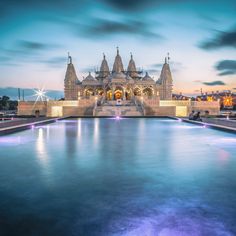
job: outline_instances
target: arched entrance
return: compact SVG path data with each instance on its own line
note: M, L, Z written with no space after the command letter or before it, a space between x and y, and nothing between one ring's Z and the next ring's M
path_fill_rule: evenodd
M153 95L153 90L150 88L146 88L143 90L143 94L146 96L150 96L149 97Z
M136 87L134 90L134 96L141 96L141 92L140 88Z
M96 94L102 96L104 92L102 88L97 88L96 90Z
M114 92L114 98L115 100L120 99L124 98L123 97L123 88L121 87L116 87L115 91Z
M88 88L86 89L85 90L85 96L88 97L89 96L93 96L94 94L94 90L92 88Z
M123 95L123 94L122 90L118 89L116 89L114 95L115 100L120 99L122 99Z

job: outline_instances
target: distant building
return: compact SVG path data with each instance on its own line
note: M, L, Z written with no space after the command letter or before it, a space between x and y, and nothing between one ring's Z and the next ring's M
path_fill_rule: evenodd
M81 97L86 97L99 95L104 97L106 101L107 100L115 100L119 99L126 100L131 100L135 96L146 96L150 97L159 96L161 100L172 100L172 92L173 82L171 73L167 58L166 58L161 71L160 78L156 81L146 72L145 76L142 76L142 71L137 71L135 63L132 54L127 68L125 71L122 61L122 59L119 53L119 49L117 49L117 55L116 55L112 70L110 70L106 59L104 54L100 69L100 70L96 72L96 76L94 78L89 71L89 73L87 77L81 81L77 77L75 69L72 63L72 59L70 56L68 62L66 74L64 82L64 88L65 100L77 100Z
M197 100L200 101L215 101L219 100L220 102L221 109L236 109L236 94L231 92L232 91L228 90L226 91L215 91L217 92L212 91L211 93L207 92L196 97Z

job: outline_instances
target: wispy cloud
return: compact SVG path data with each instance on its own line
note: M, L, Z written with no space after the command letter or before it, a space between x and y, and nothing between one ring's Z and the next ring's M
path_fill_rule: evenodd
M94 35L99 36L109 35L120 34L127 34L144 36L148 39L149 38L156 38L160 39L163 37L154 31L148 24L142 21L136 20L116 21L110 20L98 19L93 21L95 22L91 25L84 27L83 31L84 33L89 35L90 36Z
M94 40L95 38L101 40L105 40L110 37L125 35L136 36L144 38L148 41L154 40L161 40L165 38L157 32L153 24L144 20L131 19L121 18L115 20L90 17L87 22L83 21L74 20L61 18L55 18L51 17L44 20L50 21L57 24L61 26L67 27L72 33L78 37L83 37L89 40Z
M236 74L236 60L223 60L219 62L215 65L215 68L221 73L217 74L221 76L227 75L231 75Z
M22 63L23 62L30 62L28 61L39 63L45 63L53 65L58 64L58 63L63 61L62 57L59 58L43 59L43 53L47 51L59 48L61 47L58 45L54 45L47 43L38 42L36 41L18 40L10 47L1 49L2 55L0 58L1 65L18 65ZM65 57L64 60L65 62Z
M168 5L178 3L186 2L190 2L192 0L101 0L104 2L109 5L115 9L124 11L135 12L139 11L143 12L144 10L151 9L157 7L161 5Z
M225 85L227 85L222 81L214 81L210 82L203 82L204 85L211 86Z
M68 57L53 57L48 59L42 60L37 61L40 62L47 65L47 66L52 67L60 67L65 66L65 63L66 65L68 59L66 58Z
M201 48L205 50L210 50L217 49L225 47L231 47L236 48L236 29L234 26L234 28L228 31L222 32L224 31L217 31L219 32L215 35L214 35L212 39L206 40L200 43L199 46Z

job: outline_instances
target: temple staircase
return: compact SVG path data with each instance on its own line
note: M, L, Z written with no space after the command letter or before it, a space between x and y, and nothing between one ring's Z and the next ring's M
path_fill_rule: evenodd
M110 101L94 108L93 114L94 116L103 117L117 116L124 117L143 116L143 113L141 108L133 101L122 101L122 104L117 106L116 101Z

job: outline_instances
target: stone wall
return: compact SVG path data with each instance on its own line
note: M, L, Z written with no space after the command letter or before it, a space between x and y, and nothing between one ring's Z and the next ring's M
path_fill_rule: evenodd
M39 109L40 115L51 117L72 116L88 116L93 115L93 110L95 103L95 98L91 97L93 98L86 99L82 99L77 101L49 101L39 102L30 101L26 102L20 101L18 104L18 115L23 115L28 116L35 115L35 111Z
M189 114L192 110L196 111L200 111L202 115L203 113L204 115L205 111L209 111L209 114L212 115L219 115L220 111L220 102L218 101L214 101L210 102L206 101L192 101L190 107Z
M20 116L30 116L35 115L35 111L39 110L39 115L46 116L47 112L47 102L45 101L36 101L38 102L32 101L27 101L29 102L23 101L19 101L18 104L18 109L17 114Z
M174 116L185 117L189 115L192 110L196 111L200 111L202 115L208 110L210 115L218 115L220 111L220 105L218 101L211 102L203 101L200 102L196 101L184 101L170 100L160 101L158 97L152 98L145 97L141 98L136 98L137 103L142 107L145 116ZM91 98L76 100L78 101L64 101L32 102L34 101L26 102L20 101L18 105L18 115L35 115L35 111L39 110L40 114L49 117L74 116L92 116L95 105L96 99L95 97L89 97Z
M176 114L176 107L172 106L167 106L169 107L145 107L145 116L175 116Z
M220 103L217 101L211 101L213 102L205 101L200 101L180 100L173 100L165 101L161 100L160 102L160 106L163 107L173 106L176 107L176 114L175 116L185 117L189 115L192 110L196 111L200 111L202 115L203 113L204 115L205 111L209 111L209 114L212 115L218 115L220 112Z

